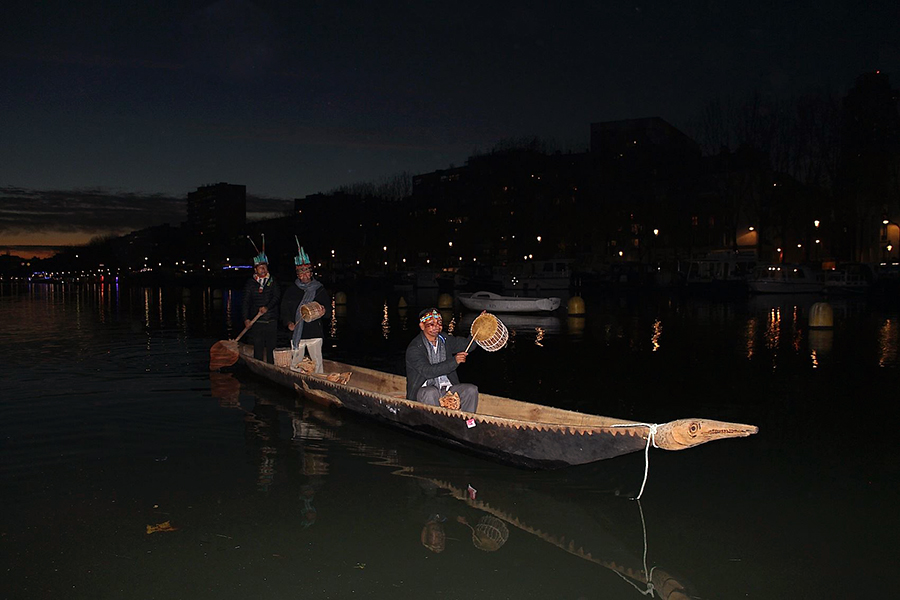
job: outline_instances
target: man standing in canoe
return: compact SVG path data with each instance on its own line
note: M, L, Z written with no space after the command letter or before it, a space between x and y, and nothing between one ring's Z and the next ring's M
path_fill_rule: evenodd
M305 351L309 352L310 359L315 363L315 372L324 373L322 350L324 334L323 324L331 314L331 298L321 283L314 278L311 261L295 237L299 254L294 259L297 278L293 284L286 289L281 307L281 319L292 333L291 345L294 350L291 362L291 369L295 368L303 358Z
M268 268L268 260L265 253L264 234L262 240L262 252L248 236L258 254L253 258L254 268L254 274L246 283L243 290L242 313L245 327L250 327L252 317L261 314L249 331L254 347L254 358L274 364L274 351L276 343L278 313L277 308L280 298L280 289L269 273Z
M440 398L450 392L458 394L460 403L459 410L470 412L476 412L478 401L478 387L472 384L461 384L456 371L459 365L466 362L468 339L442 334L442 317L437 309L432 308L421 312L419 316L419 327L422 332L412 340L406 352L407 399L435 406L440 406Z

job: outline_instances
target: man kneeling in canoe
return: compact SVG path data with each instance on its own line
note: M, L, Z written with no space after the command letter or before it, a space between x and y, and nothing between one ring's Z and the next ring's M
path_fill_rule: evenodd
M456 371L459 365L466 361L468 341L464 338L441 334L442 328L442 318L437 309L427 309L419 314L419 326L422 333L414 338L408 346L406 355L407 399L435 406L440 406L440 398L449 392L458 394L460 402L459 411L476 412L478 401L478 389L476 385L460 383Z

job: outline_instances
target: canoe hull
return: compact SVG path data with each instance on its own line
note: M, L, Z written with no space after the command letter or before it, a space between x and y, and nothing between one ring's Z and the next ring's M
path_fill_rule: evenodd
M336 406L416 435L508 464L533 469L554 469L594 462L642 450L646 447L648 430L645 426L606 428L566 426L526 422L429 406L402 398L354 387L352 377L348 386L318 377L302 374L256 360L242 352L241 360L253 373L284 387L294 388L316 403ZM354 371L366 371L351 366Z

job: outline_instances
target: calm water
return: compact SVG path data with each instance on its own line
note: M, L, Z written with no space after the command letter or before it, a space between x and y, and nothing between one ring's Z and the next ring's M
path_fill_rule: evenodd
M6 286L0 294L0 488L2 496L0 597L7 598L572 598L647 598L644 572L652 571L656 598L840 598L895 594L887 577L898 563L898 453L893 433L900 390L900 314L898 301L834 301L835 331L815 332L807 327L811 298L767 298L728 303L662 298L585 297L587 317L509 317L510 345L499 353L474 355L460 373L486 391L588 412L651 422L696 415L758 424L761 432L752 438L719 442L682 452L651 451L648 483L641 502L630 500L640 487L645 466L641 454L567 470L539 474L499 466L307 404L243 372L209 374L209 346L235 333L236 298L227 292L94 287ZM403 350L416 329L413 315L433 298L410 298L408 311L399 308L397 295L348 292L348 305L336 313L326 357L402 373ZM446 536L442 553L424 546L423 530L430 517ZM473 530L503 542L494 552L480 549L473 541ZM444 320L464 329L473 316L455 311ZM147 532L166 521L175 531Z

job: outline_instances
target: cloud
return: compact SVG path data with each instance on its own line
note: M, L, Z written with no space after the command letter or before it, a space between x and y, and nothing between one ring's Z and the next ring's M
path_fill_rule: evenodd
M176 197L155 193L124 192L99 188L71 190L39 190L8 186L0 188L0 232L5 236L21 237L27 233L29 237L46 232L53 232L58 238L60 233L93 235L104 234L122 234L165 223L176 226L186 220L187 195ZM292 201L281 198L247 195L248 220L256 220L282 216L293 209Z
M100 188L68 190L39 190L14 187L0 187L0 232L7 234L37 233L45 231L68 232L95 232L124 233L163 223L178 224L186 219L186 199L157 194L147 194L109 190Z

